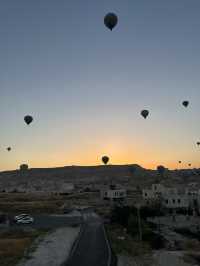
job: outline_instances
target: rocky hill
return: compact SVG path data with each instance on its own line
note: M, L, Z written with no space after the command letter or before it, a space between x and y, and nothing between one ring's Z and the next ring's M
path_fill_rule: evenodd
M166 184L183 184L191 182L195 182L200 183L200 170L196 169L190 170L177 170L171 171L167 170L162 178L158 175L157 171L145 169L137 165L133 164L131 165L118 165L96 166L70 166L55 168L35 168L27 170L20 170L0 172L0 191L11 191L15 190L20 191L62 191L70 183L80 187L92 186L95 187L112 182L125 186L128 188L133 188L137 186L145 187L150 185L155 182L160 181Z

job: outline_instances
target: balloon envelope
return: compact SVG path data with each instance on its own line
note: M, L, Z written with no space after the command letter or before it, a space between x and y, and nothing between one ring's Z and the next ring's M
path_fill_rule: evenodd
M102 158L102 162L105 164L107 164L109 160L109 157L107 156L103 156Z
M141 113L142 116L146 119L149 114L149 111L147 110L142 110Z
M183 101L182 103L184 107L187 107L189 105L189 101Z
M8 146L7 151L11 151L11 147L9 147Z
M104 18L104 22L105 26L111 30L111 32L113 28L117 25L118 21L118 16L117 18L116 14L112 13L108 13Z
M28 125L33 121L33 117L29 115L28 115L24 117L24 120L27 125Z
M157 166L157 170L160 175L164 174L165 170L165 167L161 165L159 166Z
M200 144L200 142L197 142L198 147Z

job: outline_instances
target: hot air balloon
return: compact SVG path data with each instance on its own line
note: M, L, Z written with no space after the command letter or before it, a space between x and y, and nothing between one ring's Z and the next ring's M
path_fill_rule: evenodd
M109 159L109 157L107 156L103 156L102 158L102 162L106 165L108 163Z
M149 111L147 110L142 110L141 113L142 116L146 119L149 114Z
M157 166L157 170L160 175L163 176L163 175L165 171L165 167L161 165L159 166Z
M183 101L182 104L184 107L188 107L189 103L189 101Z
M190 168L191 164L191 163L189 163L188 165Z
M118 16L117 18L116 14L112 13L108 13L104 18L104 22L105 26L111 30L111 32L113 28L117 25L118 21Z
M198 147L200 144L200 142L197 142Z
M20 170L23 171L28 170L28 164L21 164L20 166Z
M7 150L8 151L10 152L11 151L11 147L8 147Z
M183 163L181 162L183 161L179 161L179 164Z
M24 117L24 120L27 125L28 125L33 121L33 117L29 115L28 115Z

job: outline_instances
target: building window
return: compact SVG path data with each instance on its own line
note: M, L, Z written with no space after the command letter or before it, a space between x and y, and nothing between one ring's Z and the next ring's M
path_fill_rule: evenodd
M178 201L179 205L181 202L181 200L179 198Z
M173 204L175 204L175 199L172 200Z
M154 190L157 190L157 186L153 187L156 189Z
M145 193L145 197L147 197L147 193Z
M167 198L165 202L166 202L167 205L168 203L168 199Z

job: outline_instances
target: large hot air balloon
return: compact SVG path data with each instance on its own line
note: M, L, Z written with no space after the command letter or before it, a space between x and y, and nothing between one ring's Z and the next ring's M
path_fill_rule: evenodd
M24 117L24 120L27 125L28 125L33 121L33 117L29 115L28 115Z
M107 156L103 156L102 158L102 162L106 165L108 163L109 159L109 157Z
M160 175L163 176L163 175L165 171L165 167L161 165L159 166L157 166L157 170Z
M141 113L142 116L146 119L149 114L149 111L147 110L142 110Z
M105 26L111 30L111 32L113 28L117 25L118 21L118 16L117 18L116 14L112 13L108 13L104 18L104 22Z
M8 151L10 152L11 151L11 147L8 147L7 150Z
M182 104L184 107L188 107L189 103L189 101L183 101Z

